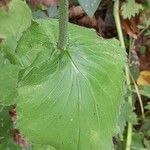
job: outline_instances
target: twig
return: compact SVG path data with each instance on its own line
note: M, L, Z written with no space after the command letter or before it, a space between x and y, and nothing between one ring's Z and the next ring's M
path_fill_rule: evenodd
M137 85L131 73L130 72L130 76L132 80L137 94L140 106L143 120L145 119L144 108L141 96Z

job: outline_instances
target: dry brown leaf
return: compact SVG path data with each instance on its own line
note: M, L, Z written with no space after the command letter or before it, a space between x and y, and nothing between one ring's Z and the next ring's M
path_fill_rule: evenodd
M97 20L97 23L99 35L104 37L104 33L103 33L105 29L105 25L106 26L104 21L100 16Z
M141 72L140 73L140 74L137 80L137 84L141 86L143 86L150 85L150 71L143 71Z
M94 17L92 18L88 16L86 16L82 17L82 18L78 20L78 24L84 26L92 28L97 28L97 21Z
M0 8L4 8L4 9L8 10L8 5L10 1L11 0L0 0Z
M16 120L16 106L13 106L9 112L9 116L10 115L13 122L17 121Z
M69 10L69 18L72 19L70 18L75 18L82 17L84 14L85 13L81 6L72 6Z
M130 36L135 39L137 39L137 33L136 35L137 29L137 28L134 22L130 20L126 19L127 20L122 20L122 26L126 33Z
M35 8L39 6L41 4L45 5L46 6L50 6L58 3L56 2L59 0L30 0L30 2L33 8Z
M139 53L140 66L140 70L150 70L150 48L147 44L146 46L146 50L145 54L141 55ZM141 44L139 40L138 43L138 44L142 45L143 43L143 42L146 43L145 40L143 41L142 42ZM137 44L136 43L136 45L137 45ZM150 44L149 43L149 45L150 45Z

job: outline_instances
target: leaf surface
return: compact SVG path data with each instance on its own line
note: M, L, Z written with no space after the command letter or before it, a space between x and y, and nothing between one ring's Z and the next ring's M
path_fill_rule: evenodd
M5 40L5 48L9 50L14 51L16 47L17 43L17 42L20 38L22 36L22 32L24 31L30 26L31 22L31 12L27 5L23 2L19 0L12 0L8 5L8 10L4 9L5 8L0 8L0 37L3 37Z
M9 59L6 59L1 51L0 52L0 104L3 104L8 105L14 103L14 99L17 95L17 90L16 90L18 79L19 68L16 66L12 64L7 60Z
M150 98L150 86L148 85L146 86L142 86L139 92L140 92L140 94L149 98Z
M44 150L42 149L47 150L56 150L56 149L50 146L44 145L33 145L32 148L34 150Z
M18 78L19 68L11 63L15 61L16 61L16 59L13 55L14 52L17 45L17 43L21 37L23 32L30 26L31 22L31 12L27 5L23 2L19 0L13 0L8 3L7 9L3 7L0 8L0 69L0 103L3 104L8 104L6 105L12 104L14 99L17 94L16 88L17 86Z
M0 105L0 137L1 141L0 139L1 142L6 141L8 137L10 137L10 136L9 133L10 135L10 130L13 126L13 124L9 114L10 107L6 106L7 107Z
M119 114L119 109L123 99L124 89L124 77L123 68L125 61L124 51L116 40L105 40L97 36L94 30L87 29L75 25L69 24L69 43L66 51L60 53L57 49L58 24L56 20L39 20L31 26L23 36L16 50L16 54L20 57L22 63L22 67L25 68L24 72L19 83L17 105L17 126L26 137L32 142L36 144L50 145L58 150L106 150L110 150L112 147L112 136L117 132L117 122Z

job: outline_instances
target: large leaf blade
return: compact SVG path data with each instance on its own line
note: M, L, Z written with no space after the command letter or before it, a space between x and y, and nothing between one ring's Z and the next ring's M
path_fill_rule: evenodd
M18 113L17 125L23 134L30 139L33 143L40 144L50 145L59 150L74 150L78 149L95 150L99 149L103 150L112 148L112 137L116 132L117 119L119 115L119 108L123 98L124 90L123 86L124 80L123 70L124 62L124 54L117 41L113 40L104 40L95 35L94 31L85 29L74 25L69 24L69 32L70 36L68 50L60 54L57 50L55 40L48 45L41 43L43 40L45 44L50 37L53 39L57 39L56 33L58 26L57 21L52 20L48 21L41 20L27 31L16 51L24 63L23 67L28 68L23 76L18 89L19 96L17 103L17 115ZM30 43L29 37L34 30L39 35L45 33L44 37L40 38L35 34L30 39L34 41L32 45ZM39 48L45 51L47 55L43 55L44 52L38 52L36 50L39 43L43 46ZM32 61L28 62L29 56L28 54L31 50L34 55L30 55ZM25 49L21 45L25 44L29 49ZM34 51L38 53L35 54ZM49 55L47 52L48 49Z
M0 40L1 38L0 45L0 94L0 103L2 104L9 105L14 103L14 100L17 95L16 87L17 87L19 68L15 65L11 63L18 60L17 59L13 54L16 48L17 44L17 43L21 37L23 32L30 26L31 22L31 12L27 5L23 1L17 0L11 0L8 4L7 9L3 7L0 7Z

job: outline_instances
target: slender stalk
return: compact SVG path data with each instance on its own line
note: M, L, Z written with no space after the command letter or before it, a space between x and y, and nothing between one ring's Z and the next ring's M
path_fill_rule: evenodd
M136 91L139 102L142 116L143 121L145 119L144 108L144 107L141 96L139 90L138 86L133 77L131 73L130 72L130 76L133 82L135 88L135 92Z
M58 46L57 44L58 49L63 50L65 50L67 45L68 35L67 31L68 33L68 7L69 3L68 0L60 0L59 3L60 1L59 8L59 33Z
M122 31L120 18L119 13L119 0L115 0L114 5L114 16L117 29L119 39L122 47L125 48L125 45L123 33ZM132 99L131 88L130 77L130 73L128 65L128 62L125 67L126 81L127 86L129 91L128 100L129 103L132 104ZM132 124L129 122L128 121L127 134L126 146L125 150L129 150L131 149L132 137Z

